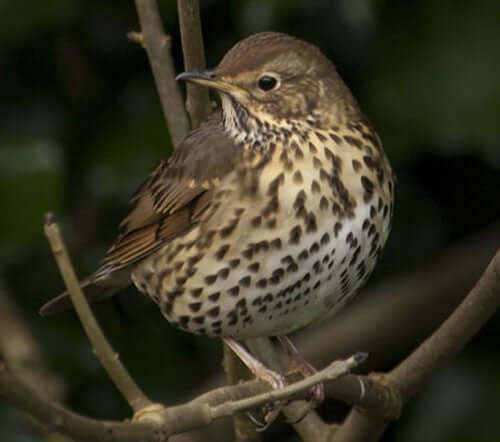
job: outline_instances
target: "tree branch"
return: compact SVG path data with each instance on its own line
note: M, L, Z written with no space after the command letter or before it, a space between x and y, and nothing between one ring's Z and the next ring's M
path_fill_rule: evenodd
M132 409L136 412L143 408L152 406L153 404L138 387L125 368L107 341L95 318L81 289L80 284L75 274L58 227L51 213L46 213L44 229L61 274L83 327L91 342L96 355L118 389L128 402Z
M324 380L328 383L336 376L341 376L349 369L357 365L360 358L352 357L345 361L336 361L324 370L317 373L317 378L313 380L308 378L288 386L282 390L271 390L267 383L260 381L253 381L233 386L222 387L204 394L185 404L166 408L158 407L155 418L142 421L123 422L95 420L79 415L48 399L25 381L11 373L7 366L0 363L0 396L29 413L48 425L51 430L66 434L78 440L91 440L96 442L113 441L127 442L140 440L144 442L166 440L171 436L208 425L216 419L231 416L235 413L253 408L269 401L294 397L303 397L312 382L320 382Z
M184 69L187 71L205 69L206 65L203 43L199 4L198 0L177 0L177 4L184 61ZM209 93L208 88L189 83L185 86L187 91L186 107L191 119L191 128L197 128L207 116L209 111Z
M166 120L174 147L178 146L188 132L189 124L179 87L175 80L175 71L171 53L171 38L165 34L157 4L155 0L135 0L141 27L141 37L136 33L129 34L132 40L140 41L147 53Z
M407 358L387 375L377 377L400 392L403 403L408 401L437 369L456 355L471 339L500 306L500 250L498 250L480 279L459 306L446 321ZM333 439L334 442L375 441L379 440L385 429L387 421L377 414L354 408Z

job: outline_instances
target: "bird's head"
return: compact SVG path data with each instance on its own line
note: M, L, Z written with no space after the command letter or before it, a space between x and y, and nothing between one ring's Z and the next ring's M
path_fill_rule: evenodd
M236 44L224 57L217 67L213 70L187 72L180 74L177 78L215 89L221 96L223 111L223 121L227 129L234 128L238 131L262 130L267 127L276 128L289 126L297 122L315 121L316 127L337 125L348 117L359 112L354 99L338 74L334 66L315 46L285 34L270 32L265 32L250 36Z

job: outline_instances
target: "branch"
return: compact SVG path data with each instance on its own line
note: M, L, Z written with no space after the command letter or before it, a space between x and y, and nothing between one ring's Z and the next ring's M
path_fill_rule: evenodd
M407 358L387 375L377 377L400 392L403 403L407 402L422 386L437 369L456 355L472 338L484 324L494 313L500 305L500 250L498 250L480 279L459 306L445 322ZM356 441L378 441L384 431L388 422L378 415L365 410L360 410L355 408L351 412L333 440L337 442Z
M282 389L274 389L258 395L235 401L226 402L212 409L211 414L215 418L230 416L236 413L253 409L266 403L279 401L290 398L309 389L313 386L324 381L337 379L345 374L366 360L366 355L361 352L345 360L337 361L332 362L328 367L300 381L291 384Z
M201 25L199 4L198 0L177 0L178 13L180 26L182 46L184 58L184 69L188 71L205 69L206 65L203 43ZM190 83L186 85L187 94L186 105L187 110L190 115L192 128L198 127L207 116L209 111L209 93L207 88Z
M135 0L141 28L141 33L132 33L128 36L134 41L139 41L147 52L168 128L171 136L174 147L178 146L189 130L189 124L178 85L175 80L175 71L171 54L171 38L165 34L157 4L155 0Z
M136 384L120 361L118 356L113 350L107 341L94 316L83 293L70 261L65 245L60 234L59 228L51 213L47 213L44 226L45 233L50 243L52 251L78 316L92 344L95 354L120 392L126 399L131 407L135 412L153 405Z
M209 425L216 419L232 416L234 413L244 411L270 401L290 398L294 395L302 398L307 394L304 390L310 388L312 380L308 379L294 383L279 391L271 390L267 383L260 381L253 381L233 386L222 387L204 394L185 404L166 408L158 408L154 419L128 422L102 421L85 417L73 412L50 400L21 378L14 375L5 365L0 363L0 396L19 407L48 425L51 430L66 434L78 440L91 440L95 442L110 442L114 441L129 442L140 440L144 442L155 442L167 440L170 436ZM360 362L360 358L355 356L343 361L337 361L317 374L316 382L327 380L342 375ZM302 396L296 394L303 391Z

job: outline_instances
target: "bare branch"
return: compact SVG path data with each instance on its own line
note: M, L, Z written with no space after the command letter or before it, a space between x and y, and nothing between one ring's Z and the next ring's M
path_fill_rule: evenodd
M213 418L231 416L235 413L252 409L269 402L274 402L286 399L306 390L323 381L336 379L342 376L365 360L366 358L363 354L359 354L342 361L334 361L326 368L302 380L289 385L282 389L274 389L264 393L240 400L227 402L215 407L211 411Z
M178 13L180 26L182 46L184 58L184 69L188 71L205 69L206 65L203 43L199 4L198 0L177 0ZM210 106L208 89L194 84L188 83L186 86L187 92L186 107L191 119L191 124L192 128L198 127L208 114Z
M462 349L493 314L500 305L500 249L493 258L480 279L459 306L446 321L407 358L387 375L382 377L388 384L398 389L404 402L408 401L421 387L436 369L452 358ZM385 429L387 421L379 415L365 411L354 408L333 439L335 442L356 441L377 441Z
M118 389L128 402L132 409L136 412L141 409L153 405L136 384L120 361L118 356L107 341L95 318L81 289L71 263L64 243L60 234L59 227L55 222L52 214L48 213L45 220L44 229L51 246L52 251L79 318L91 342L96 355Z
M135 0L137 10L141 27L141 36L139 39L136 33L132 34L135 40L140 40L146 51L149 59L165 117L170 133L174 147L178 146L186 135L189 129L189 122L185 111L181 94L178 85L175 80L175 71L171 53L171 38L165 34L158 8L156 0Z
M270 391L270 386L264 382L253 381L233 386L223 387L204 394L185 404L166 408L158 408L156 418L142 421L123 422L94 420L77 414L48 399L27 382L11 373L6 366L0 363L0 397L18 406L48 425L51 430L66 434L78 440L107 441L117 441L124 442L141 440L142 442L165 440L170 436L209 425L216 419L247 409L278 398L287 398L310 387L311 380L304 380L286 387L287 391ZM343 374L346 369L358 364L354 357L342 362L338 361L318 376L316 382Z

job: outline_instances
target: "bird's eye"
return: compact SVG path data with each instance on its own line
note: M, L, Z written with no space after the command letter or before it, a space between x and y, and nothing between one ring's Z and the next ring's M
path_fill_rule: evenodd
M265 91L269 91L275 88L277 84L277 80L273 77L268 75L263 75L258 81L258 86L261 90Z

